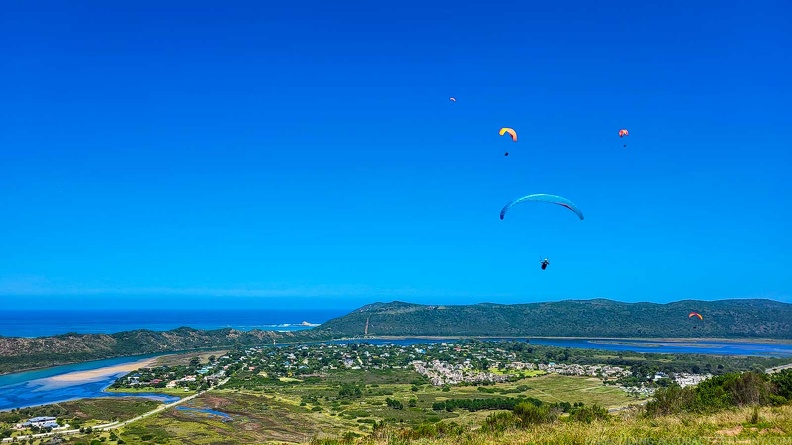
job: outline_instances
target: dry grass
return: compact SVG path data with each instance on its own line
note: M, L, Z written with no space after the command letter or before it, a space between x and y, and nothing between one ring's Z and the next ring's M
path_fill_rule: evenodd
M792 444L792 406L778 407L764 407L759 410L759 422L755 424L749 423L754 408L746 408L709 415L694 415L686 414L647 419L629 412L613 417L608 421L587 424L559 421L552 424L535 426L525 429L514 429L499 433L484 433L480 431L470 431L459 437L437 438L428 438L410 441L399 440L397 433L391 432L388 437L375 439L369 438L358 441L370 445L578 445L643 444L647 445L676 444L700 444L704 445L729 444Z

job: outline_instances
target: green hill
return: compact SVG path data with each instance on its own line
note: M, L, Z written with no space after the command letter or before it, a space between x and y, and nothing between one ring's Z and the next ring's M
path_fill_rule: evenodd
M664 304L646 303L624 303L603 299L596 299L508 305L489 304L434 306L399 302L370 304L341 317L329 321L313 330L328 336L362 336L368 323L368 336L536 336L559 337L614 337L618 338L639 337L668 338L747 338L792 339L792 304L763 299L704 301L688 300ZM687 317L691 311L701 313L703 320Z
M207 330L199 330L183 327L170 331L158 332L146 330L125 331L113 334L87 334L69 333L57 336L33 338L20 338L0 337L0 374L28 369L123 356L214 348L243 347L255 345L271 344L273 340L280 342L304 341L311 338L315 333L305 333L296 338L294 333L283 333L255 330L245 332L232 329Z

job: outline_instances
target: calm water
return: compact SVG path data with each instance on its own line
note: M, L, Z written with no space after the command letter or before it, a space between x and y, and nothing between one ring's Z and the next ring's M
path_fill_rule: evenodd
M123 376L127 372L120 372L108 375L97 376L89 380L75 381L57 381L54 377L72 372L93 370L111 366L136 362L155 355L140 356L102 360L24 372L0 376L0 410L4 410L59 402L83 398L136 396L149 398L165 402L170 402L180 399L177 397L159 394L145 393L106 393L102 391L113 383L116 378Z
M177 406L176 409L182 411L203 413L206 414L217 416L221 418L225 421L231 421L232 419L230 415L222 412L207 408L197 408L185 406Z
M597 349L615 351L630 351L648 353L682 353L728 355L745 355L771 357L792 357L792 343L780 344L772 344L749 342L685 341L620 340L606 339L556 339L534 338L505 338L500 340L524 341L528 340L532 344L574 348ZM363 342L371 344L386 344L390 343L403 345L422 344L431 344L457 341L453 339L434 339L406 338L395 340L386 340L368 339L364 341L358 340L345 340L332 342L339 344L358 342Z
M304 321L316 324L347 314L349 310L308 310L250 310L202 311L190 310L186 311L140 310L109 310L37 311L33 314L29 311L1 311L0 316L0 336L13 337L33 337L57 335L70 332L85 333L111 333L143 329L158 331L164 331L186 326L197 329L208 329L231 328L242 330L251 330L255 329L285 331L305 329L300 323Z

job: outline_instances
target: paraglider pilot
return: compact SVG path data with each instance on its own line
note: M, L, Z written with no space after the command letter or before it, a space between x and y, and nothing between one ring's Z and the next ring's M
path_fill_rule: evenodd
M541 261L541 266L542 270L545 270L549 264L550 263L548 259L546 257L545 259Z

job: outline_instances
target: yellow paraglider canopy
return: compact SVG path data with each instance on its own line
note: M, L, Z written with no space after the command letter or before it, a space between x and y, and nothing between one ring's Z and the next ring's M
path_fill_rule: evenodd
M499 133L500 137L507 133L509 134L514 142L517 142L517 134L515 130L511 128L505 127L504 127L500 129Z

